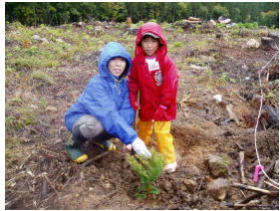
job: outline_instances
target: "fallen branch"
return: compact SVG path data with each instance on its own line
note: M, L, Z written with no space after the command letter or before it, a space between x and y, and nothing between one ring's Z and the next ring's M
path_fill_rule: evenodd
M263 182L271 187L273 187L279 190L279 187L278 187L271 183L267 181L265 181Z
M43 174L43 176L52 188L58 197L59 197L59 193L58 192L52 183L49 179L46 174Z
M84 167L87 166L97 160L107 155L109 152L103 152L102 154L98 155L95 157L90 159L81 165L82 166Z
M278 205L268 204L264 205L260 204L256 204L256 202L260 202L258 201L254 202L250 202L245 204L237 203L227 202L222 204L222 205L237 209L244 207L260 207L258 208L265 207L263 208L269 207L273 209L279 208L279 206Z
M232 186L238 188L249 190L264 194L272 196L274 196L278 195L279 192L277 191L270 191L265 189L259 188L252 186L246 185L239 183L233 183Z
M120 191L119 187L118 189L114 190L103 197L102 198L98 203L94 205L94 208L96 208L101 204L103 204L108 201L109 198L113 197L113 195L114 195Z

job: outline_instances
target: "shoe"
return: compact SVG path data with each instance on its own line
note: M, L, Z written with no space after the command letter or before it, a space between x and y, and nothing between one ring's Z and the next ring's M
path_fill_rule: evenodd
M177 162L175 162L173 163L168 164L164 167L164 171L168 173L171 173L176 171L177 166Z
M106 140L105 141L99 142L94 142L94 144L95 144L102 148L103 149L105 149L107 151L114 151L116 150L116 146L112 141Z
M80 148L81 147L75 146L74 142L71 137L66 144L67 145L65 145L68 156L72 159L71 160L77 163L81 163L85 162L88 158L88 155L82 152Z

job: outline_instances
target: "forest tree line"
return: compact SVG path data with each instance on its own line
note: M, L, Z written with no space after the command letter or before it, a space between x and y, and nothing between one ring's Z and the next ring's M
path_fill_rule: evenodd
M159 22L174 22L178 20L185 19L191 16L200 18L204 20L216 19L220 16L225 16L231 19L235 22L240 23L256 22L260 25L278 28L279 22L279 2L231 2L222 2L218 3L212 2L153 2L29 2L5 2L5 16L6 22L13 22L18 21L25 25L33 26L37 26L41 24L52 25L59 25L69 23L82 21L86 22L92 20L124 22L127 17L131 17L134 23L141 21L156 20Z

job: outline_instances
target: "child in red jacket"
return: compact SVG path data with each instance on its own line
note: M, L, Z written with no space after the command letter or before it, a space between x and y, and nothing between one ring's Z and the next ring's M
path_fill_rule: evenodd
M155 132L158 150L164 155L166 164L165 169L168 172L175 172L177 165L175 151L173 143L173 137L170 133L171 123L176 117L176 98L178 86L178 73L174 63L167 54L167 44L160 26L156 23L148 22L150 23L143 24L138 31L135 43L135 57L133 61L132 71L129 76L129 81L130 103L135 110L139 109L139 117L140 119L137 126L139 136L148 146L150 143L150 138L153 132ZM138 104L138 91L140 94L140 104Z

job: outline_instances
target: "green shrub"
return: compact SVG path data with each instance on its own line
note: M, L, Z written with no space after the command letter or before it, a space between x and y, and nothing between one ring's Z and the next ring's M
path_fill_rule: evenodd
M176 26L175 29L174 34L179 33L183 33L184 31L182 27L178 26Z
M217 23L216 26L218 28L225 28L226 25L222 23Z
M140 21L135 25L139 27L145 23L144 21ZM132 28L132 27L131 26L131 28Z
M236 27L242 28L253 29L258 29L258 27L259 27L257 22L254 22L250 23L240 23L236 24Z
M136 197L139 198L145 198L150 194L158 194L160 193L159 188L155 187L154 183L162 173L163 171L164 164L164 160L163 156L159 153L152 149L151 154L152 152L152 154L151 158L147 159L144 158L138 155L132 156L127 156L127 160L131 166L132 170L140 177L140 185L137 189Z

